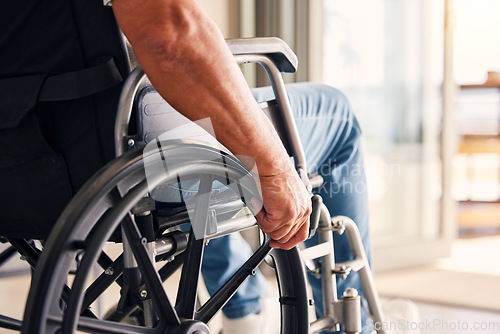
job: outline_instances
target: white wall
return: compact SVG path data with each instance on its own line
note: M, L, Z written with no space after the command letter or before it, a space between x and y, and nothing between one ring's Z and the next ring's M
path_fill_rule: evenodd
M454 78L457 84L482 84L487 78L487 71L493 71L500 72L500 43L498 43L500 32L500 21L498 17L500 14L500 2L497 0L478 0L474 1L466 0L455 0L454 8L455 12L454 51L453 55L454 61Z

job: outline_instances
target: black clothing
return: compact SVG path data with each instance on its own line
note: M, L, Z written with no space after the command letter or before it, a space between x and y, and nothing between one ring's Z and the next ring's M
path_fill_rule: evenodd
M102 166L114 157L113 130L117 103L121 88L120 77L125 78L130 70L126 49L111 8L103 6L102 0L36 0L30 1L11 1L3 3L0 12L0 123L0 236L45 238L62 210L77 190ZM80 71L113 62L110 84L93 87L81 79Z

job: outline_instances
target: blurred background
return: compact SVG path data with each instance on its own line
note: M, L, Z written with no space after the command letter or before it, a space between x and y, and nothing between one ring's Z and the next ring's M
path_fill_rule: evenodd
M285 76L286 81L316 81L335 86L346 93L363 129L370 198L373 238L375 253L375 266L380 270L419 265L450 255L453 242L460 238L492 236L500 233L500 51L500 2L493 0L324 0L240 0L199 1L216 21L226 37L278 36L285 40L299 56L299 71ZM244 68L253 86L267 84L256 68Z
M377 284L382 296L409 298L417 303L423 318L441 314L448 319L466 319L496 323L497 327L472 331L476 333L500 333L500 261L497 256L500 252L500 19L500 2L495 0L230 0L205 0L200 2L215 19L226 37L278 36L285 40L299 56L299 71L295 74L286 76L286 81L316 81L335 86L346 93L363 129L369 194L374 264ZM255 86L267 84L256 68L244 68L246 75ZM435 332L447 333L446 327Z

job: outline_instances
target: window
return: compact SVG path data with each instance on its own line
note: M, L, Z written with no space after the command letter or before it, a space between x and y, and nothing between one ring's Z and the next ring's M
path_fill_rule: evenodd
M364 132L364 146L369 188L373 246L375 250L437 241L441 236L440 217L440 204L442 192L439 138L442 108L441 86L443 79L444 1L424 0L324 0L323 77L324 82L343 90L348 97Z

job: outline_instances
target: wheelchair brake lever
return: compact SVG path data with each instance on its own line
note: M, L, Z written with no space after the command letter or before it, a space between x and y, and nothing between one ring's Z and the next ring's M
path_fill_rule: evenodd
M323 202L322 197L318 195L315 195L311 197L312 205L312 211L310 217L309 233L308 238L309 239L314 235L318 227L319 223L320 216L321 210L321 206Z

